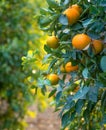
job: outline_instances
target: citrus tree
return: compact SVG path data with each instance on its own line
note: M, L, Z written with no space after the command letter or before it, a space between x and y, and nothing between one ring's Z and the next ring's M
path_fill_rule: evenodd
M106 40L106 1L104 0L56 0L47 0L48 6L47 8L42 8L40 12L42 14L38 18L38 23L41 29L49 35L45 43L44 48L46 52L42 61L42 65L46 65L48 66L44 71L40 71L39 78L36 78L37 83L37 87L41 88L43 95L48 89L50 90L49 97L53 96L55 100L54 102L55 106L55 111L60 111L59 115L61 119L61 129L63 130L66 128L70 130L87 129L85 130L105 129L106 119L106 44L105 46Z

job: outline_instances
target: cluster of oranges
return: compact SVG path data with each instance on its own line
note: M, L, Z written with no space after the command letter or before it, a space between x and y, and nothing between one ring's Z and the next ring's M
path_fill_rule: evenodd
M91 44L92 49L94 53L94 54L98 54L102 51L103 47L103 44L101 40L91 39L88 35L84 34L78 34L74 36L72 40L72 43L73 47L74 47L79 50L87 50Z
M60 71L64 73L64 72L68 72L66 73L71 72L78 70L78 65L73 66L71 62L67 62L64 66L62 65L61 64ZM56 85L57 84L59 80L59 76L56 74L49 74L47 77L48 80L50 80L52 85Z
M87 34L81 33L83 34L77 34L73 37L71 42L73 47L74 48L78 50L86 50L90 47L88 46L91 46L93 51L95 55L100 53L101 52L103 48L103 44L101 40L98 40L90 38ZM76 5L73 5L64 11L63 14L66 15L66 16L68 20L69 25L71 25L77 22L78 18L79 19L82 12L82 8L78 5L74 4ZM50 48L54 49L58 48L60 44L59 45L59 41L58 37L54 36L50 36L47 40L47 44ZM78 65L73 66L71 62L66 63L63 67L63 64L60 68L60 71L63 72L70 72L78 70ZM56 85L57 84L59 80L59 76L56 74L50 74L48 77L48 78L51 82L52 85Z

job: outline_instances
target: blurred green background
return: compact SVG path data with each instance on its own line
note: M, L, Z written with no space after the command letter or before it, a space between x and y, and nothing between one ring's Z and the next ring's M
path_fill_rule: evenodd
M43 35L39 30L37 25L36 20L37 15L39 15L39 7L44 6L45 2L41 0L1 0L0 3L0 130L24 130L25 126L25 122L24 119L25 115L29 113L30 116L31 114L28 109L28 106L35 102L36 103L34 93L33 86L32 88L31 82L34 86L34 84L31 80L29 81L30 77L30 73L32 73L32 68L29 69L31 70L23 71L22 63L22 59L21 61L22 56L26 55L28 50L31 50L28 54L32 51L36 51L39 56L43 55L39 53L39 50L44 46L40 44L40 36ZM41 100L40 103L46 105L40 105L45 108L47 104L43 102L42 96L38 94L38 98L36 100ZM36 68L37 64L36 64L32 66Z

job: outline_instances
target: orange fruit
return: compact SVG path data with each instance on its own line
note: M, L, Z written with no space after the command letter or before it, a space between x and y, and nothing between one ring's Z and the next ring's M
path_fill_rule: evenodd
M103 48L103 44L101 40L93 40L92 43L93 50L95 54L97 54L101 52Z
M78 34L74 36L72 40L72 43L73 47L74 47L79 50L83 50L84 49L91 43L91 39L88 35L84 34Z
M65 66L65 70L66 72L70 72L78 70L78 65L73 66L71 62L68 62Z
M64 11L63 14L65 14L67 18L70 25L74 24L79 18L80 16L80 12L78 11L79 10L74 7L72 7L74 8L70 7Z
M75 4L71 6L73 7L72 8L76 9L80 14L82 11L82 9L79 5Z
M48 80L50 80L51 84L54 85L58 84L59 78L60 77L56 74L49 74L47 77Z
M49 47L54 49L58 48L59 44L59 39L55 36L50 36L47 40L47 42L46 42Z

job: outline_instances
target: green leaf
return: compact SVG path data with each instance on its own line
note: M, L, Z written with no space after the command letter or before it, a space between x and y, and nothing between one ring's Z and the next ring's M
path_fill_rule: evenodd
M101 123L104 124L106 124L106 112L104 113L103 114L103 118Z
M90 117L89 112L87 109L86 109L83 114L85 121L88 122L89 120L89 115Z
M70 112L69 111L65 113L62 117L62 125L63 129L69 124Z
M66 16L67 15L60 15L59 20L59 22L63 25L68 25L68 20Z
M50 70L54 65L57 61L57 59L54 59L50 64L48 68L48 72L49 74Z
M103 29L105 29L104 23L100 21L96 21L90 25L89 30L90 31L94 30L94 32L99 34L99 33L103 31Z
M73 97L73 101L74 100L82 99L88 92L90 88L91 87L84 86L86 87L81 88Z
M82 108L84 104L84 100L78 100L76 104L76 111L79 115L81 112Z
M57 2L53 0L47 0L47 2L50 7L51 8L55 8L55 9L59 8L59 6Z
M39 83L37 85L42 88L43 83L44 85L43 79L39 78L37 82Z
M49 46L45 45L44 46L44 50L48 53L52 53L52 51Z
M89 73L88 68L85 68L82 72L82 74L84 78L88 78L89 77Z
M91 46L90 45L87 51L88 54L91 58L95 56Z
M49 58L53 55L52 54L49 54L45 55L42 61L43 64L47 63Z
M61 91L57 93L56 96L56 102L60 102L59 101L62 95L62 92Z
M70 101L69 99L63 108L63 112L65 110L71 110L75 105L75 101L74 101L70 99Z
M46 79L45 81L44 79L44 85L50 86L51 84L50 80Z
M90 118L90 114L94 108L96 104L97 103L92 103L90 100L87 105L86 109L83 114L84 117L86 122L87 122L91 121L89 120Z
M100 3L101 6L105 6L106 8L106 0L101 0Z
M104 48L102 52L106 55L106 48ZM106 38L105 41L103 42L106 42Z
M79 31L77 30L83 29L83 28L82 24L78 23L77 23L72 26L72 30Z
M94 86L96 87L90 87L89 94L88 92L89 100L91 100L93 102L97 102L98 94L98 87Z
M45 95L45 93L47 90L45 85L43 85L43 87L41 89L42 94Z
M65 5L69 4L70 0L64 0L63 4Z
M101 99L101 103L102 111L104 112L106 109L106 89L102 94Z
M90 13L94 15L96 14L97 16L98 12L98 8L95 6L91 6L90 9Z
M57 88L53 89L50 93L48 97L49 97L53 96L56 92L57 89L55 89Z
M103 56L101 59L100 65L102 70L104 71L102 72L106 72L106 56Z
M95 21L91 18L89 19L84 20L86 21L82 21L82 24L84 28L89 27L87 26L91 24Z
M50 24L51 23L51 19L47 17L41 17L41 19L40 17L38 21L40 25L44 27Z
M98 77L99 81L103 84L104 87L106 84L106 72L102 72L104 73L99 73Z
M97 33L91 30L90 30L86 33L93 39L99 39L100 38L100 34Z
M51 10L46 8L41 8L40 13L43 15L45 15L49 13L51 14L55 13Z
M71 55L74 60L78 59L77 58L77 54L75 50L73 50Z
M70 122L74 119L76 112L75 111L71 113L70 112L70 111L66 112L62 117L62 125L63 129L70 124Z

